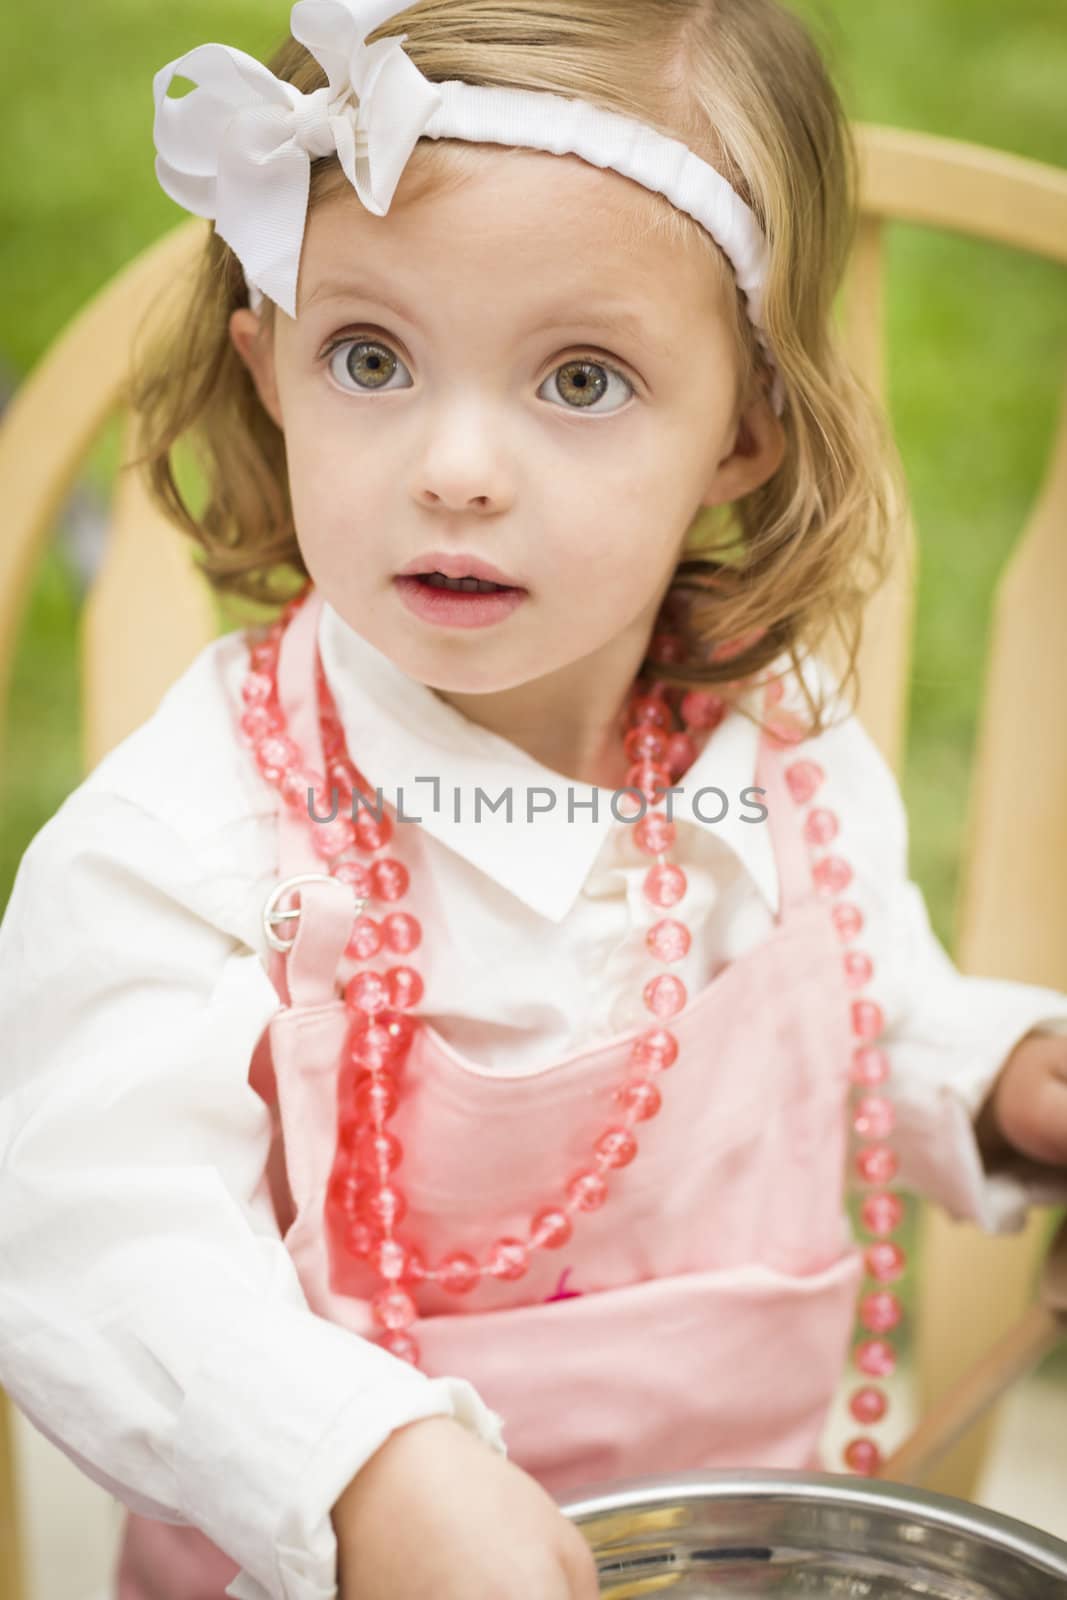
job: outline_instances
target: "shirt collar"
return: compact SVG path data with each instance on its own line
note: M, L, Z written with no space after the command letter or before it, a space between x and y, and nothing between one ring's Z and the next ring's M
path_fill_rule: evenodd
M615 821L608 791L601 789L595 821L592 806L595 789L549 769L509 741L471 721L421 683L406 675L324 603L317 633L322 664L343 725L351 756L373 791L380 787L384 804L398 808L398 824L414 821L548 919L560 923L576 900ZM713 831L744 865L774 916L780 907L778 874L768 825L742 820L740 792L754 783L759 730L748 718L735 713L723 719L682 781L684 792L675 795L672 815L684 826ZM705 793L694 811L692 800L701 788L722 790L730 805L722 821L708 821L723 807L720 797ZM507 822L506 804L494 813L487 804L510 792L513 822ZM528 795L535 807L552 806L527 818ZM482 791L480 816L475 813L476 791Z

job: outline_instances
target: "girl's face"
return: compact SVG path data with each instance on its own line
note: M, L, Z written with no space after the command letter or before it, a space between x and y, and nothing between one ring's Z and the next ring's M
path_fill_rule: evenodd
M654 197L634 183L569 156L487 150L475 174L458 186L404 203L405 181L418 173L417 148L386 217L375 217L349 189L314 208L305 233L296 320L277 311L273 346L255 337L259 321L248 309L234 313L230 331L270 414L284 432L296 531L308 571L327 600L347 623L405 672L492 725L490 700L509 691L528 713L540 697L564 715L577 704L614 705L638 669L692 519L703 506L735 499L769 477L781 460L782 431L766 401L738 396L738 360L724 299L704 254L652 233L625 243L622 229L647 216ZM412 563L433 570L433 552L488 562L525 592L514 610L483 627L429 620L408 608L396 577Z

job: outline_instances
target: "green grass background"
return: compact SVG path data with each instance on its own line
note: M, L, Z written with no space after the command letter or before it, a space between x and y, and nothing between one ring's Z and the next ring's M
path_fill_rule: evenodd
M1067 345L1067 274L1052 265L991 245L901 226L891 235L888 318L890 404L917 514L921 555L909 746L902 784L911 820L911 868L927 894L934 926L950 948L965 786L993 588L1037 491L1055 419ZM0 355L15 380L26 374L70 318L118 269L185 216L158 188L152 167L152 74L163 64L204 40L225 40L263 58L287 30L288 6L256 0L190 0L178 7L152 7L143 0L98 0L85 8L51 1L12 15L0 76L7 115L0 155ZM827 52L851 116L969 140L1067 167L1067 8L1058 0L850 0L795 0ZM40 567L19 646L0 789L0 904L6 902L21 851L79 780L75 657L80 589L60 550L53 549ZM87 477L104 490L115 462L116 430L110 429L87 465Z

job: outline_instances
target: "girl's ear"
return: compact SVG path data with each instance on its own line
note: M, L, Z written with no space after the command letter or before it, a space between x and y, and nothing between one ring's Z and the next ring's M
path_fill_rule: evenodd
M262 404L280 430L284 431L277 389L272 338L267 336L259 317L248 308L240 308L231 315L229 326L230 337L239 355L251 373Z
M765 483L780 467L785 454L786 440L782 424L762 386L741 411L728 452L720 460L701 504L708 506L732 503Z

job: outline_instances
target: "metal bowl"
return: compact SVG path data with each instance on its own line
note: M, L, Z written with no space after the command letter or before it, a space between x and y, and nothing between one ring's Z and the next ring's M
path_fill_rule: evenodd
M959 1500L887 1482L838 1475L755 1471L690 1472L675 1476L625 1480L556 1497L561 1509L579 1526L597 1558L602 1596L622 1600L669 1590L680 1600L749 1600L750 1596L821 1597L825 1600L1005 1600L1067 1600L1067 1543L1015 1520Z

